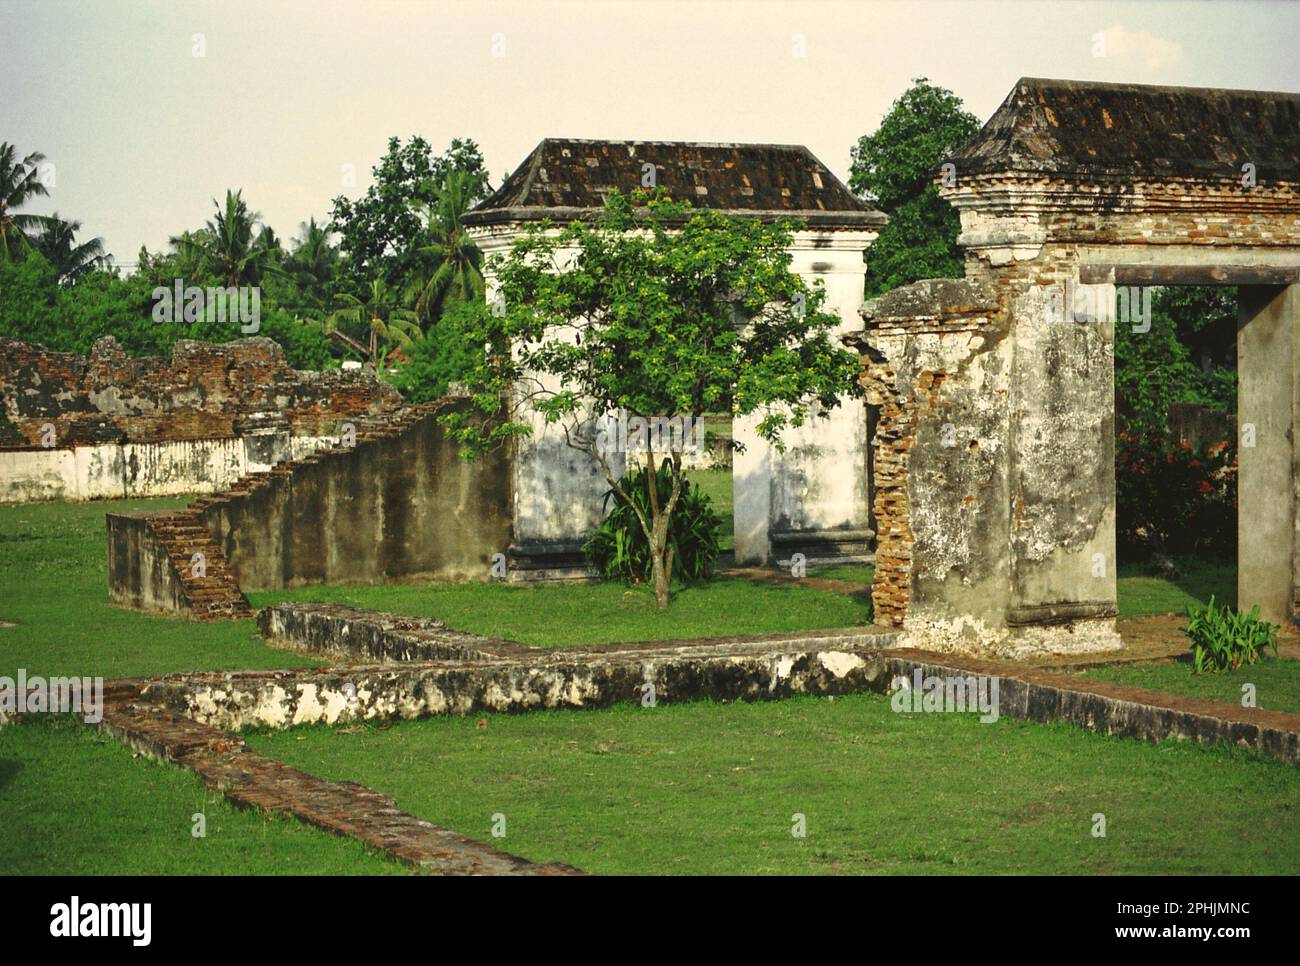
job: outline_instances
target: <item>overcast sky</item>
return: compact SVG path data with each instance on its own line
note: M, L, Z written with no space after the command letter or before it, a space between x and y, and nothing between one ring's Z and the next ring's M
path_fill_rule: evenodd
M496 184L544 137L803 143L843 178L856 137L871 131L912 78L923 75L955 91L981 120L988 119L1020 75L1278 90L1300 90L1300 3L887 2L874 0L827 2L491 2L186 2L182 0L0 0L0 139L47 155L55 176L50 199L30 210L79 220L123 263L133 263L141 243L157 250L182 229L200 227L212 212L211 198L236 187L286 242L308 216L326 217L335 194L360 194L390 135L423 135L439 151L455 136L479 142ZM343 184L350 166L357 184Z

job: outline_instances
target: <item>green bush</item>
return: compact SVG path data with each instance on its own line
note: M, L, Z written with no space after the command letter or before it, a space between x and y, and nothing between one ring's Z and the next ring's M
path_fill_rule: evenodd
M1189 626L1182 631L1190 638L1193 661L1193 673L1215 673L1257 663L1269 648L1277 657L1276 634L1278 626L1259 619L1259 607L1255 606L1248 615L1225 605L1217 605L1212 595L1209 602L1204 608L1188 608Z
M105 271L88 272L71 284L59 284L54 268L38 253L31 253L19 262L0 262L0 335L64 352L89 353L97 340L111 334L129 356L170 356L175 342L184 339L222 343L245 337L238 323L205 318L193 323L155 321L152 316L154 287L169 281L144 271L127 276ZM261 327L255 335L271 338L283 347L287 363L297 369L319 370L337 366L328 337L312 326L295 319L288 311L264 299L261 304ZM216 284L213 280L199 279L194 284Z
M304 321L292 317L281 309L273 309L268 313L263 313L260 329L255 335L270 338L282 347L287 365L299 370L325 370L339 367L338 361L331 353L330 339L317 328Z
M472 322L474 313L487 311L480 303L457 303L447 308L439 319L431 325L426 333L413 341L410 346L401 351L401 361L393 373L385 375L385 379L397 387L410 402L420 403L439 399L447 393L450 383L459 381L472 370L483 354L481 347L474 344L466 324Z
M604 505L608 512L601 525L583 545L583 552L589 564L605 579L630 584L649 581L652 576L650 545L636 514L612 487L605 495ZM711 578L718 555L721 521L704 491L683 475L682 492L669 524L669 545L673 560L670 578L685 583L693 583ZM649 470L643 467L621 478L620 485L649 521L650 517ZM662 503L672 491L670 461L665 458L655 476L657 492Z
M1237 479L1237 450L1231 439L1213 445L1194 447L1170 441L1119 433L1116 440L1117 543L1123 556L1144 557L1154 552L1175 555L1209 554L1229 559L1235 555L1237 522L1236 501Z

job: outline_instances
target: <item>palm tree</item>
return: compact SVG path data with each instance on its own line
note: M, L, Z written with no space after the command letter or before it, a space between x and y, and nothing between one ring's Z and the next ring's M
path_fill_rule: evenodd
M341 306L316 325L326 334L333 335L358 350L364 350L377 370L382 367L383 361L393 347L407 348L421 333L417 314L402 305L398 297L382 279L375 279L370 284L365 302L350 294L340 295ZM358 341L356 335L367 340L366 345ZM343 326L350 328L352 333L344 331Z
M408 293L414 297L416 310L423 319L436 319L447 302L468 302L483 298L482 254L461 224L461 217L473 204L482 182L468 172L454 169L446 177L433 205L422 202L417 204L426 212L426 226L416 251L427 259L427 272L408 287Z
M283 247L273 228L263 223L257 235L255 245L267 251L267 261L264 268L271 270L278 270L285 254Z
M46 156L34 151L21 160L17 158L15 146L7 142L0 142L0 260L11 261L31 245L30 234L39 230L46 222L46 217L29 214L20 214L16 211L34 196L48 197L48 190L39 177L39 166Z
M102 239L97 237L77 245L75 235L81 228L80 221L66 221L60 218L57 212L47 218L40 233L32 239L32 243L57 270L59 282L73 281L87 272L110 267L110 258L104 251Z
M196 231L184 231L178 236L170 237L169 243L175 255L176 269L185 280L195 282L200 281L205 277L209 250L212 245L206 228ZM168 265L161 256L155 261L162 266Z
M242 191L227 190L224 207L214 199L215 216L199 231L185 233L170 240L184 264L196 257L198 264L219 278L226 287L258 284L263 274L271 265L274 236L265 229L254 234L261 216L250 210L242 198Z
M291 252L284 261L284 271L294 285L300 310L321 312L334 301L334 286L340 260L338 252L330 243L328 227L318 224L313 217L308 222L300 224L298 237Z

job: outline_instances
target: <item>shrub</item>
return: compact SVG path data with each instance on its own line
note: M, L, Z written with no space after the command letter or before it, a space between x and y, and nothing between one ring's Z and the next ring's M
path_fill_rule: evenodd
M650 543L634 510L612 488L605 494L604 507L614 504L599 527L582 546L587 562L604 578L631 584L650 580L652 567ZM670 577L686 584L711 578L718 555L721 524L708 496L683 476L681 497L671 518L668 545L672 563ZM649 468L643 467L621 477L620 485L646 517L650 519ZM666 500L672 485L670 462L666 457L655 474L656 487L661 501Z
M1237 455L1232 441L1199 447L1135 437L1121 432L1116 439L1117 540L1120 552L1184 554L1208 553L1229 558L1235 554Z
M1259 619L1259 607L1255 606L1248 615L1224 605L1217 605L1212 595L1209 603L1203 608L1188 607L1189 625L1183 632L1190 638L1193 661L1193 673L1219 672L1257 663L1269 648L1277 657L1276 634L1278 626Z
M88 354L99 337L112 335L130 356L170 356L174 342L185 338L222 344L245 336L237 322L202 319L194 323L153 321L153 288L169 280L155 277L156 272L142 271L128 277L105 271L88 272L70 284L59 284L54 268L39 254L32 253L15 263L0 262L0 335L38 344L50 350ZM329 339L316 328L292 317L286 310L264 299L261 304L261 326L256 335L270 338L282 345L287 363L297 369L319 370L337 366ZM212 280L198 279L195 284L215 284Z
M451 383L460 381L474 366L484 353L467 334L466 322L472 319L473 313L484 311L482 305L458 303L449 307L424 335L416 339L403 352L404 357L399 367L385 378L399 389L409 401L419 403L439 399L447 393Z
M304 321L296 319L279 309L273 309L268 313L264 313L260 328L256 335L272 339L282 347L287 364L295 369L306 370L324 370L338 367L338 361L331 353L330 339L316 327Z

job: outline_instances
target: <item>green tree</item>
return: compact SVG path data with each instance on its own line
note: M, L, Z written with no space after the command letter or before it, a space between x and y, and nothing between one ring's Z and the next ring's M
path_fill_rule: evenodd
M15 146L7 142L0 142L0 261L12 261L31 247L30 236L40 230L46 221L45 217L17 211L33 198L48 196L48 190L39 177L39 167L46 157L38 152L32 152L22 159L18 159Z
M284 272L292 288L289 298L292 309L309 314L323 313L334 303L337 279L340 271L340 258L338 250L331 244L329 229L312 218L299 226L299 234L283 264Z
M482 273L482 255L462 225L461 218L475 201L475 193L481 186L479 179L470 171L454 170L449 172L437 193L437 202L431 205L421 202L419 206L424 209L426 226L423 234L416 244L417 253L423 257L417 274L409 282L409 291L414 295L416 310L424 320L437 319L448 302L464 303L483 298L485 285Z
M55 268L60 282L70 282L91 271L107 268L111 261L104 251L102 239L97 237L81 243L76 242L76 234L81 228L80 221L64 221L56 212L44 220L39 232L31 239L34 245Z
M393 348L407 348L421 333L416 313L403 305L399 296L380 278L371 282L364 301L346 292L339 297L340 306L318 325L326 335L334 335L370 360L377 370L383 370L385 359Z
M240 191L227 190L224 205L213 199L215 214L203 229L173 237L171 242L188 276L207 272L227 287L259 284L265 271L274 264L274 234L268 235L266 229L259 230L260 215L250 210Z
M339 246L348 261L349 281L353 294L362 297L369 280L381 278L392 288L403 289L420 273L420 239L425 227L418 210L420 205L436 206L441 189L451 171L463 171L470 177L470 203L487 196L490 189L480 150L473 140L455 139L441 156L434 156L427 140L413 136L404 146L397 136L389 139L387 153L372 170L372 183L362 197L354 200L341 195L333 200L331 229L339 235Z
M852 150L850 188L890 216L890 221L867 253L866 295L873 296L919 279L963 276L962 254L956 242L961 227L957 213L940 196L932 180L942 159L978 133L979 121L964 109L961 98L921 77L896 100L874 133L861 137Z
M403 350L406 359L387 378L412 402L426 402L440 398L447 393L452 382L461 382L482 363L482 347L466 340L463 333L474 325L474 317L481 308L479 304L466 302L449 305L439 318L432 323L426 332Z
M1167 443L1171 407L1178 403L1192 403L1226 415L1236 411L1235 337L1237 289L1179 286L1156 289L1152 295L1150 329L1136 332L1131 324L1115 324L1115 383L1117 432L1132 438Z
M783 431L837 405L841 396L857 393L858 357L834 344L830 335L838 319L823 309L825 293L790 271L789 245L794 222L766 224L638 194L630 198L614 192L595 221L573 223L557 231L547 223L528 229L496 267L501 292L491 308L479 303L458 316L463 344L486 348L464 380L474 407L442 417L468 456L530 431L531 413L561 427L569 445L591 454L622 503L632 508L651 548L654 589L660 608L669 604L671 572L670 523L682 495L682 434L648 453L650 466L666 455L671 469L669 492L660 492L655 473L647 474L648 514L624 491L591 418L623 411L631 418L670 418L730 410L736 416L759 415L758 434L778 445ZM556 256L563 247L577 253L566 268L556 271Z
M65 351L70 348L62 341L69 334L60 313L60 290L56 269L37 252L21 259L0 259L0 336L40 344Z

